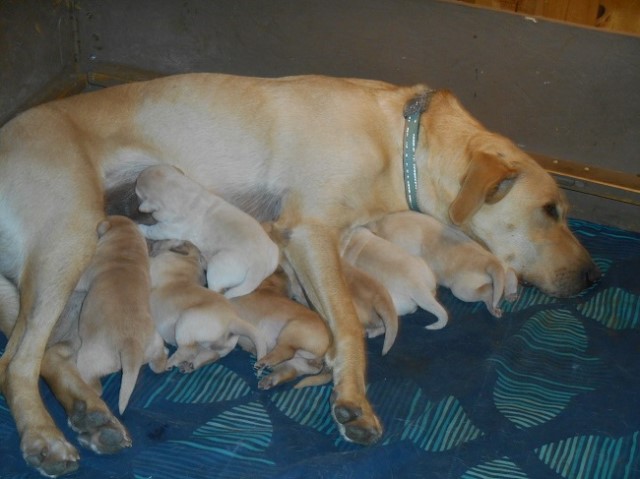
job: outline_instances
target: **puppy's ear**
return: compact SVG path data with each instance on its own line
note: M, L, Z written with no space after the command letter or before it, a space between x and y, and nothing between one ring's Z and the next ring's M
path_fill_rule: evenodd
M170 251L178 254L187 256L189 255L190 245L185 242L182 242L172 247L171 246Z
M498 156L480 152L473 155L467 171L461 182L461 189L449 208L449 216L454 225L461 225L476 213L484 204L495 204L507 195L513 185L517 176L517 171L509 167Z
M106 219L102 221L97 225L97 230L98 238L101 238L111 227L111 223L107 220Z
M291 230L287 228L283 228L279 227L273 222L263 222L261 224L263 228L270 238L279 248L283 248L288 245L291 237Z

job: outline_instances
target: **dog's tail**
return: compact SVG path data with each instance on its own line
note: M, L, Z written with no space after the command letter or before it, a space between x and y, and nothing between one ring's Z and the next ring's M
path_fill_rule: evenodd
M119 397L119 413L123 414L127 406L137 381L140 369L144 362L144 353L140 344L135 339L131 338L126 340L125 344L120 353L121 364L122 368L122 376Z
M232 323L230 327L231 333L241 336L248 337L254 345L256 350L256 359L258 360L267 354L267 343L261 331L251 323L238 316Z

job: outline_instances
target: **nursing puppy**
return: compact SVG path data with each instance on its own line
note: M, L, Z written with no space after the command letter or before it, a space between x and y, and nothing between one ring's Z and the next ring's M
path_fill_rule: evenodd
M279 249L255 219L207 190L172 166L156 165L143 170L136 182L136 194L140 199L139 212L150 213L158 223L151 225L139 225L145 236L152 240L177 239L189 240L198 248L206 260L207 284L210 289L231 298L249 293L277 268L279 257Z
M182 373L188 373L225 356L234 349L240 337L245 337L252 343L258 359L266 355L266 343L261 332L251 324L237 315L228 299L204 286L205 280L205 262L199 250L189 241L173 240L152 241L150 249L151 291L151 312L159 333L166 342L178 348L167 361L167 368L178 367Z
M387 215L381 219L367 225L372 232L401 247L409 254L423 258L429 265L435 274L438 284L450 288L455 297L467 302L483 301L490 313L497 317L503 315L498 303L504 298L509 301L515 301L518 293L518 281L513 268L505 266L491 253L458 229L448 226L428 215L407 211Z
M373 338L383 334L385 335L382 351L383 356L387 353L394 343L397 336L399 325L399 320L392 298L386 288L377 280L370 275L346 262L341 260L341 265L347 286L351 295L357 315L367 337ZM288 291L287 296L307 307L312 307L298 279L290 264L285 260L280 263L288 279Z
M77 353L77 364L82 378L100 394L102 390L100 378L114 372L123 370L119 399L120 414L124 412L134 388L141 366L148 362L154 372L164 371L167 358L167 351L151 317L149 302L150 289L149 266L146 242L133 221L121 216L111 216L98 225L98 245L92 260L79 282L76 291L87 291L80 313L78 328L81 345Z
M48 337L96 247L95 226L104 216L104 194L134 181L143 169L154 164L173 164L210 191L262 221L277 221L277 227L292 232L283 254L290 261L312 304L329 326L333 341L326 358L333 370L332 415L344 439L369 445L381 439L383 428L366 394L366 355L364 335L340 266L339 240L347 229L374 221L388 213L414 208L457 226L484 245L526 281L554 296L570 296L591 285L600 276L596 265L566 225L566 199L551 176L510 140L490 131L470 115L451 92L420 85L400 86L378 81L312 75L280 78L253 78L220 74L194 73L117 86L40 105L15 117L0 130L0 273L20 288L20 313L0 363L0 386L20 432L24 460L46 473L62 473L77 467L77 451L65 438L44 407L38 389L38 377ZM415 173L415 181L406 181L405 168Z
M250 294L232 299L233 306L240 316L254 325L266 339L268 353L257 361L256 367L259 371L267 368L272 369L271 373L260 380L259 385L260 389L270 389L284 382L291 381L300 376L320 373L324 367L324 359L331 343L329 328L318 314L305 306L288 298L288 278L281 269L264 280L258 288ZM253 352L252 345L241 339L240 344L244 349Z
M379 281L389 292L398 315L403 315L415 312L418 307L436 316L436 321L426 326L429 330L442 329L448 323L448 314L436 298L436 278L427 264L418 258L410 255L394 244L374 235L371 231L363 227L358 227L347 233L343 241L342 254L345 260L368 273Z

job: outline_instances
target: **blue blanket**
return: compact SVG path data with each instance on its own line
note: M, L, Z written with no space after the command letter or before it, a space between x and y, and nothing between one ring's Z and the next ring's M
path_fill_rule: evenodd
M640 235L576 220L570 223L604 273L602 280L579 296L562 300L549 297L532 288L524 288L516 304L504 305L505 313L499 320L489 315L483 305L460 302L444 289L438 295L452 317L446 329L431 332L423 328L432 319L425 311L403 317L397 342L386 356L381 356L382 338L369 340L368 394L386 429L382 441L371 447L356 446L340 439L329 413L330 386L296 390L285 384L270 391L259 391L250 356L238 349L218 362L186 376L175 371L156 376L145 366L123 420L133 437L134 447L112 456L100 456L83 449L80 469L69 478L230 478L465 478L573 478L587 479L640 477L640 300ZM35 478L40 476L24 464L19 451L19 439L4 398L0 397L0 478ZM41 391L55 419L70 440L78 444L59 405L44 384ZM104 398L113 410L117 410L118 374L104 378ZM0 351L6 342L0 338Z

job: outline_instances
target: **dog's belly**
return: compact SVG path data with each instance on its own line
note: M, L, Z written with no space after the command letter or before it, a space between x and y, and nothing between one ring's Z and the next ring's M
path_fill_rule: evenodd
M189 176L210 191L222 197L227 201L260 221L273 221L279 217L288 189L277 185L271 185L251 175L247 175L242 181L232 181L237 173L222 174L226 170L220 162L186 165L179 158L175 160L161 156L154 156L127 148L115 153L113 158L106 162L107 167L103 173L103 181L105 192L106 210L111 214L120 214L132 217L141 215L138 211L139 201L135 193L135 182L141 171L154 164L165 162L187 170Z

